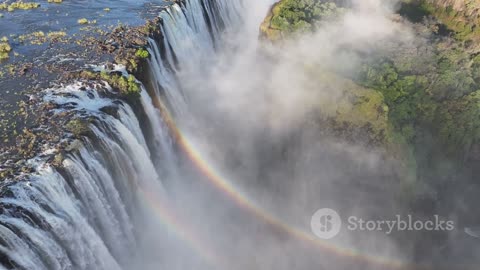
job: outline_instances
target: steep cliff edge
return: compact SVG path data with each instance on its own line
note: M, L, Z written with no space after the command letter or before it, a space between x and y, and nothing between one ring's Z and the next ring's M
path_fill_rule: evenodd
M480 2L476 1L444 0L445 1L403 1L394 19L410 30L413 37L409 43L376 44L369 54L358 54L354 51L349 52L359 58L360 68L347 74L338 72L336 76L344 77L364 89L368 89L380 95L387 109L383 124L388 138L393 138L397 147L389 147L391 140L385 140L387 148L393 156L402 144L412 156L405 157L411 164L412 173L417 182L412 187L415 199L407 200L413 205L413 209L421 210L419 201L431 201L435 211L446 213L455 209L458 215L465 219L466 223L480 221L468 215L469 206L474 205L475 196L468 195L480 191L480 186L476 180L480 171L477 165L480 159L480 58L477 53L480 36ZM339 2L321 1L283 0L275 5L261 26L261 39L273 41L274 45L283 39L295 39L305 32L313 32L322 25L322 21L334 19L347 11ZM333 123L344 122L352 125L346 125L348 132L340 133L340 137L354 133L357 126L355 122L369 122L369 115L379 113L372 107L361 109L355 109L355 118L342 119L341 112L331 118ZM327 16L310 16L317 7L329 7L326 12ZM318 71L317 78L322 78L323 68L314 69ZM354 86L345 91L357 91ZM343 52L350 49L342 47ZM354 102L352 106L359 105Z
M437 20L442 24L450 31L452 31L457 39L471 42L480 40L480 2L473 0L401 0L399 13L413 20L419 22L426 17ZM294 32L312 30L322 20L331 18L345 11L346 1L319 1L297 0L282 0L275 4L261 26L261 35L271 40L277 40L286 34Z
M316 90L321 91L327 88L338 94L336 100L319 101L316 120L322 122L323 128L330 135L370 146L400 150L399 144L403 144L403 139L399 140L393 129L389 116L389 107L386 102L383 94L366 84L362 85L354 81L352 77L348 77L337 74L328 68L317 66L305 67L305 73L309 75L312 82L316 82ZM280 46L282 42L288 39L294 40L300 38L303 34L312 33L327 23L333 23L349 10L344 1L282 0L274 4L260 27L260 38ZM404 159L408 159L406 153L395 153L395 155Z

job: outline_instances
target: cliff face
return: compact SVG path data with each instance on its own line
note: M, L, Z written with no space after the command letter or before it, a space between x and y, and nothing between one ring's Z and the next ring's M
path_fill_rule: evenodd
M281 29L277 29L271 22L274 15L274 13L278 13L278 9L280 9L280 3L282 2L278 2L273 5L268 14L266 18L265 18L260 26L260 37L271 41L275 41L280 40L283 36Z

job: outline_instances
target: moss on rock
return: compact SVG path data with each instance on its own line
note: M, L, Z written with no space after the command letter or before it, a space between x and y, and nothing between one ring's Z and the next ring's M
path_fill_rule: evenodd
M133 75L129 75L126 77L119 73L115 72L110 72L106 71L96 72L88 70L84 70L79 73L78 77L91 80L102 80L108 83L110 86L119 91L119 94L124 98L130 101L138 99L140 95L141 89L140 84ZM76 75L73 76L76 77Z
M17 1L15 2L10 3L4 2L5 3L0 3L0 10L7 10L8 12L12 12L18 9L22 10L26 10L33 9L40 7L40 4L35 2L29 2Z
M8 59L9 57L9 53L10 53L12 49L8 42L2 39L2 41L0 41L0 60Z
M146 49L142 48L141 48L136 51L135 56L142 58L147 58L149 57L149 53Z
M72 133L75 137L79 137L88 135L90 131L90 129L89 125L90 125L89 121L84 119L79 118L75 118L70 120L65 124L65 126L66 130Z

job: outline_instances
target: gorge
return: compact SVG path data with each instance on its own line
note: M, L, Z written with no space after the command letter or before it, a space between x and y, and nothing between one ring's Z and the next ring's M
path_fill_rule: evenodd
M145 39L122 59L116 57L113 63L89 62L63 80L28 97L44 106L41 113L48 125L33 124L22 151L35 153L27 158L12 159L16 150L3 151L0 188L0 269L410 269L477 269L480 249L478 240L480 219L477 213L479 143L478 56L474 26L468 31L444 22L446 9L463 21L463 13L473 16L460 1L367 1L261 0L174 0L141 30ZM423 221L435 216L454 221L455 229L446 231L349 231L345 225L333 240L318 239L310 230L312 214L320 208L336 209L343 218L355 216L373 220L387 220L408 215ZM129 30L122 28L114 34L123 38ZM114 38L105 48L119 46ZM36 132L46 134L42 140Z

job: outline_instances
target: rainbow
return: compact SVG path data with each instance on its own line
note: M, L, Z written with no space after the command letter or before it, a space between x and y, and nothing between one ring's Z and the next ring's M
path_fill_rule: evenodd
M173 206L164 200L160 200L157 194L154 193L145 188L139 188L140 193L145 205L149 207L156 215L169 232L173 232L179 239L188 244L191 249L202 256L206 263L212 266L215 266L219 269L225 269L224 266L227 265L223 258L218 257L216 253L212 251L213 249L204 243L208 243L205 239L201 239L199 234L195 233L195 230L188 225L189 223L176 214L177 212Z
M231 182L221 175L202 155L200 150L196 148L194 143L181 131L166 107L159 97L155 96L153 100L154 105L160 112L161 116L180 149L196 167L206 178L212 186L227 196L240 207L246 210L256 217L277 229L286 233L312 246L335 255L346 257L352 260L360 262L369 263L381 266L385 269L426 269L417 265L407 264L397 259L387 258L361 253L360 251L338 246L330 242L315 237L309 232L291 226L281 221L254 204L252 200L233 186ZM190 243L194 249L203 254L207 258L209 262L217 263L222 260L216 257L211 250L205 247L201 241L195 237L191 230L182 223L177 220L174 215L164 208L156 207L161 218L168 220L170 225L182 238ZM152 204L157 206L154 198L150 198Z

